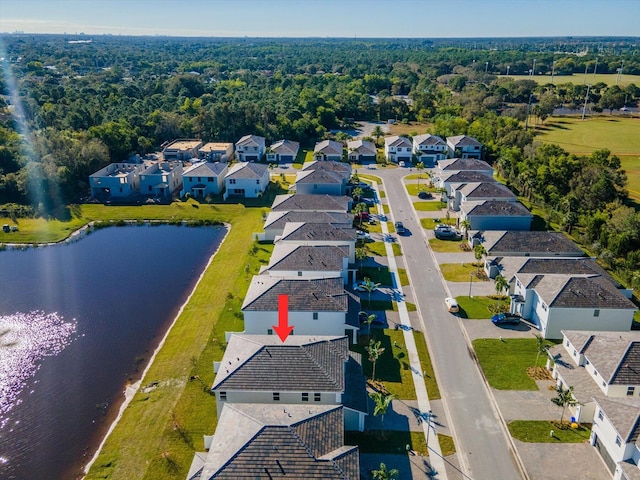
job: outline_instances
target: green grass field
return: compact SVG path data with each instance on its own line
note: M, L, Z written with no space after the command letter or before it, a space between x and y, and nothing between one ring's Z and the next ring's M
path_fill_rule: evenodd
M566 83L581 84L593 84L601 82L610 85L616 85L617 74L598 74L588 73L585 78L585 74L561 75L554 75L553 84L558 85ZM631 75L623 74L618 85L623 86L633 83L640 87L640 75ZM547 75L536 75L531 78L539 84L544 84L551 83L551 74ZM509 78L516 80L525 80L530 79L529 75L509 75ZM500 76L505 78L505 75Z

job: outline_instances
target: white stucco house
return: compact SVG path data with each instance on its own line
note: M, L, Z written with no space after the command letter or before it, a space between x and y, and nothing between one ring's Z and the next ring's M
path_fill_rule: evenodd
M411 140L405 136L395 136L385 137L384 140L385 141L384 150L385 159L389 162L398 163L402 161L408 164L412 162L412 152L413 146Z
M183 161L192 159L193 158L198 158L198 150L202 145L202 141L197 139L177 139L164 147L163 152L163 156L165 160L179 160Z
M346 212L333 212L317 211L313 212L296 210L292 211L282 211L278 210L269 212L264 223L264 233L259 235L259 241L269 241L273 242L278 237L282 236L286 225L291 222L298 223L322 223L331 224L340 228L349 228L353 227L354 215Z
M357 315L360 310L359 297L345 290L343 277L313 279L309 278L284 278L261 274L253 277L241 309L244 316L246 334L274 334L273 326L278 324L278 295L289 295L289 324L295 326L294 333L298 335L317 335L348 336L352 342L359 327Z
M266 157L267 162L273 162L277 163L282 162L292 162L295 160L299 150L299 142L283 139L278 141L277 141L268 147Z
M640 462L640 400L595 397L595 402L597 407L593 423L590 441L612 474L614 480L637 480L640 476L640 470L638 466Z
M464 135L459 135L457 136L447 137L446 140L448 151L450 157L471 158L481 159L482 153L482 144L475 139L475 138Z
M183 179L182 180L183 167L182 162L159 162L151 165L148 168L141 172L139 177L140 183L140 193L144 195L162 197L167 197L171 195L182 187Z
M599 275L517 273L511 298L510 311L519 315L536 325L545 338L555 339L562 338L562 330L581 330L625 332L630 330L634 314L637 309L631 300L625 296L626 292L618 289L607 276Z
M91 190L91 196L95 198L99 198L103 197L108 198L113 197L124 198L138 193L140 189L140 182L139 175L149 166L144 164L122 163L112 163L92 174L89 178L89 182Z
M435 166L438 161L446 158L447 154L447 146L445 141L439 136L429 134L415 135L412 142L413 153L416 157L418 162L423 162L426 168Z
M376 145L371 141L359 139L347 142L347 149L349 162L359 163L365 161L376 161L377 151Z
M451 194L449 198L449 208L455 211L459 211L461 206L468 202L495 201L517 202L517 197L509 188L502 184L493 182L489 183L474 182L470 183L456 184L451 187Z
M249 162L235 163L230 167L224 178L225 184L225 191L224 196L225 200L230 196L249 198L258 198L265 192L269 184L270 179L267 165L258 163Z
M235 151L236 159L240 162L255 162L260 161L265 153L266 138L255 135L245 135L235 143Z
M214 195L218 195L222 193L224 189L224 180L225 176L228 172L228 164L224 162L210 163L212 162L201 162L195 164L188 168L183 172L183 187L180 194L182 198L188 193L194 197L203 198L210 194Z
M234 152L234 144L229 142L211 142L201 146L198 150L198 158L210 162L226 162L232 159Z
M461 222L467 220L470 224L470 230L530 230L533 216L529 210L519 202L515 201L506 201L485 200L481 201L469 201L461 203L459 218Z
M316 143L314 148L313 157L316 160L324 160L340 162L342 160L343 148L343 144L340 142L332 140L324 140Z
M332 278L341 277L345 285L355 279L355 267L349 270L349 253L347 247L331 246L302 246L278 242L275 246L268 265L261 270L260 274L283 278Z

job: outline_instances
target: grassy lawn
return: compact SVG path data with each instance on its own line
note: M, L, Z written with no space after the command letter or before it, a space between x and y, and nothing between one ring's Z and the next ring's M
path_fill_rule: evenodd
M534 380L526 374L526 369L535 365L537 350L536 338L519 338L502 341L498 339L476 339L472 343L480 364L490 386L500 390L537 390L538 388ZM541 354L538 359L537 366L545 366L547 357ZM547 341L552 346L552 342Z
M372 181L376 181L380 186L382 183L382 181L380 177L374 175L368 174L364 174L358 173L358 177L361 179Z
M467 263L462 264L441 264L440 266L444 279L448 281L455 282L470 282L470 276L476 272L477 272L477 267Z
M409 302L405 302L405 306L406 306L408 312L413 312L417 311L417 307L416 304ZM394 310L397 310L397 308L394 308Z
M389 205L385 204L382 205L383 209L383 213L388 215L390 213L390 209Z
M386 256L385 242L373 242L371 243L367 243L366 246L367 249L371 254L379 256Z
M424 375L424 379L427 390L429 400L436 400L441 398L433 367L427 347L425 338L423 333L414 330L414 337L421 365L421 370Z
M455 298L458 302L460 309L460 315L462 318L475 319L487 319L491 318L492 314L488 309L490 305L497 305L497 300L484 296L472 296L471 298L468 296L459 296ZM472 287L472 295L473 293L473 284ZM478 279L474 279L475 282Z
M429 178L429 175L423 172L424 173L421 173L411 174L403 178L406 180L418 180L416 179L424 180Z
M413 204L414 208L418 211L437 211L441 210L447 206L444 204L438 200L439 201L432 201L414 202Z
M383 190L379 190L378 193L380 198L383 199L381 198L386 198L386 194Z
M398 268L398 275L400 282L401 286L406 286L410 284L406 269L402 268Z
M434 252L445 253L458 253L463 251L460 247L464 240L444 240L433 238L429 240L429 244Z
M594 84L601 82L610 85L616 85L617 74L598 74L588 73L586 77L586 83ZM567 83L571 83L581 85L585 84L585 75L582 73L577 73L570 75L555 75L553 83L559 85ZM515 80L527 80L532 79L539 84L544 84L551 83L551 74L547 75L535 75L530 78L529 75L509 75L508 78ZM640 75L622 74L619 85L622 87L631 83L640 84ZM500 75L502 78L506 75Z
M88 205L81 207L85 218L121 219L138 218L154 218L167 221L178 214L188 217L196 216L230 222L232 227L186 307L180 315L146 376L142 380L142 386L158 381L159 387L146 394L142 390L137 393L109 438L88 475L87 479L108 478L113 479L168 478L168 462L162 455L169 455L179 467L178 477L184 478L195 451L202 450L202 435L214 433L216 422L215 399L207 392L214 376L211 366L213 361L222 359L224 347L224 332L242 329L240 307L251 276L267 262L272 250L271 245L259 245L252 255L252 233L258 230L262 223L262 211L257 208L245 208L240 205L198 205L190 202L171 206L107 207L100 205ZM175 417L185 434L180 436L173 427ZM196 374L203 382L187 380ZM220 283L220 272L224 272L227 281ZM249 274L245 273L245 265L249 265Z
M370 278L370 280L383 286L388 286L392 285L392 277L388 267L384 266L385 267L362 267L357 273L357 279L362 280L366 277Z
M402 330L386 329L372 329L371 337L375 340L381 342L381 346L385 349L376 364L375 380L383 383L387 391L404 400L415 400L416 396L409 361ZM368 354L365 350L365 346L369 344L367 340L366 345L354 345L352 348L362 354L363 362L363 370L367 378L371 378L372 370L372 364L368 359Z
M345 445L358 445L361 453L386 454L406 454L406 445L410 445L411 449L424 456L428 455L425 437L422 432L397 431L373 431L369 430L364 432L345 432Z
M446 457L447 456L455 454L456 450L453 438L450 436L443 434L438 434L438 438L441 450L442 455Z
M621 168L626 171L627 179L627 189L629 193L629 197L638 202L640 202L640 154L636 155L620 156L621 162Z
M508 423L508 428L511 436L523 442L532 443L583 443L589 440L591 431L591 425L581 425L577 428L571 428L564 424L562 428L558 428L557 422L543 421L532 421L516 420ZM549 434L553 429L553 437Z
M405 184L405 187L410 195L417 196L420 191L425 191L433 193L436 192L436 187L428 187L428 183L425 179L425 181L418 184Z
M538 139L548 143L555 143L571 153L580 154L588 154L598 149L608 148L615 155L631 155L640 156L640 118L621 118L617 116L588 117L584 121L576 117L549 118L542 128L542 132L537 135Z
M431 218L421 218L420 222L423 228L430 230L434 229L436 225L442 223L442 224L455 225L456 223L456 219L439 219L436 223L435 219Z

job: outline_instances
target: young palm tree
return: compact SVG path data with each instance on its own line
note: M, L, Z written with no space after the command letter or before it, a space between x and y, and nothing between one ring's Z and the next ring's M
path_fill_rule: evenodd
M369 277L365 277L364 280L363 287L368 293L368 304L370 308L371 297L371 294L376 288L380 286L380 283L374 283Z
M460 221L460 227L464 230L465 240L468 240L468 232L471 227L471 225L469 221L465 218L461 223Z
M380 137L384 136L384 132L380 126L378 125L373 129L372 134L375 137L376 141L376 146L379 142Z
M538 361L540 354L546 354L550 346L549 344L545 343L545 340L541 335L537 334L533 334L536 338L537 353L536 360L534 366L535 367L539 366L538 365Z
M366 248L362 247L360 247L355 249L355 257L356 259L359 263L359 271L361 271L363 262L367 257L367 252Z
M391 403L396 397L394 394L387 394L375 391L369 393L369 397L372 398L375 403L374 416L382 415L381 416L382 431L384 432L384 415L386 414L387 410Z
M567 407L571 407L579 405L579 403L573 395L573 386L569 386L566 390L560 384L556 388L557 397L552 398L551 401L555 404L562 407L562 411L560 420L560 424L562 424L565 411Z
M368 211L368 206L364 203L360 203L356 204L353 211L358 218L360 227L362 227L363 220L363 216L361 214Z
M385 348L381 346L381 341L375 341L374 339L370 339L369 346L365 348L369 355L368 359L372 364L372 380L375 380L375 373L376 363L379 358L385 350Z
M352 193L352 197L355 199L359 200L363 194L364 192L364 191L361 187L357 187L353 189Z
M380 463L379 470L372 470L371 474L374 480L396 480L400 472L396 469L388 470L384 463Z
M497 297L501 295L503 291L508 291L509 287L509 284L504 276L500 275L497 275L494 280L495 281L494 286L496 291Z
M420 185L420 181L422 173L425 167L423 162L418 162L415 166L415 167L418 172L418 186Z
M482 265L480 261L487 252L483 245L476 245L473 250L474 252L474 256L477 262L478 268L478 273L480 273Z

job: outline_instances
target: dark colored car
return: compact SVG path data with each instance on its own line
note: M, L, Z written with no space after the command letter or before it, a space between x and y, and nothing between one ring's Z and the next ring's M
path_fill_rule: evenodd
M421 199L431 199L433 196L430 192L422 191L421 190L418 194L418 197Z
M491 321L496 325L516 325L520 323L521 317L518 315L510 313L500 313L492 316Z
M405 229L402 222L395 222L394 226L397 233L400 234L404 234L406 230Z

